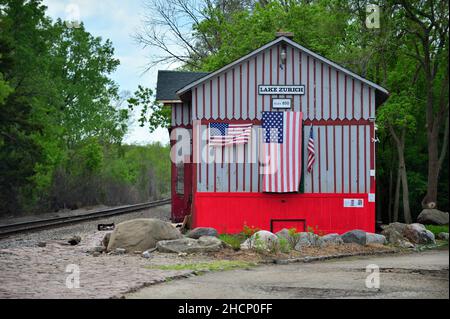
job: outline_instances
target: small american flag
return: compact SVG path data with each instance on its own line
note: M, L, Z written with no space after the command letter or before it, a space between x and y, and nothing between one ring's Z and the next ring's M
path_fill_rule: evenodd
M290 192L298 192L300 182L302 157L301 153L302 129L302 112L296 112L288 111L286 112L263 112L262 120L263 134L263 160L264 164L263 173L263 192L285 193Z
M308 151L308 155L307 170L310 174L313 168L313 165L315 161L315 146L314 141L313 126L311 126L310 131L310 135L308 143L308 148L307 146Z
M214 146L224 146L238 144L246 144L251 136L252 123L235 124L211 122L209 125L209 145Z

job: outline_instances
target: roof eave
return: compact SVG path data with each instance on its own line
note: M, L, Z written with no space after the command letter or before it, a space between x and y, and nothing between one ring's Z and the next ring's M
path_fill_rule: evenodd
M180 89L175 93L179 96L191 89L193 87L216 75L217 75L226 70L239 63L279 42L285 41L287 43L322 61L347 74L365 83L379 91L389 96L389 91L381 86L371 81L366 79L351 71L328 59L317 54L294 41L284 36L282 36L251 52L235 61L228 64L216 71L204 76Z

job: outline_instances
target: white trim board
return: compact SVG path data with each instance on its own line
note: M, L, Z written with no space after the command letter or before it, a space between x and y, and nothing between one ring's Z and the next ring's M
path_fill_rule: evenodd
M389 93L386 89L375 83L362 77L351 71L326 58L319 55L286 37L282 36L253 51L246 55L214 72L211 73L189 84L184 87L176 92L177 96L183 94L190 90L190 89L207 80L242 62L264 50L278 43L283 41L292 46L312 56L317 59L322 61L327 64L361 81L387 95L389 95Z

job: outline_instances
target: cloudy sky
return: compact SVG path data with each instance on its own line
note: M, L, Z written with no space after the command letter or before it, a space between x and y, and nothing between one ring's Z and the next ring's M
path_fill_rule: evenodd
M144 50L133 40L132 36L139 29L144 11L143 0L103 0L99 1L87 0L44 0L43 3L48 7L47 14L54 19L59 18L70 21L72 17L78 16L89 32L95 36L100 36L105 39L109 38L114 43L116 58L120 59L121 63L117 70L111 77L120 85L120 90L134 92L139 84L152 88L156 88L157 69L171 69L174 66L160 65L143 74L144 68L151 53L148 49ZM142 144L154 141L169 142L169 137L166 130L160 129L150 135L148 128L140 128L136 120L125 140L128 143L137 143Z

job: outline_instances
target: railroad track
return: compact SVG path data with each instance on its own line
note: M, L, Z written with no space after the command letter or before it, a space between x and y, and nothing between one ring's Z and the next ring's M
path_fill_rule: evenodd
M77 215L61 217L17 223L5 225L0 225L0 238L19 233L49 228L81 222L103 218L118 215L134 212L171 203L171 199L163 199L163 200L124 206L93 211L88 213Z

